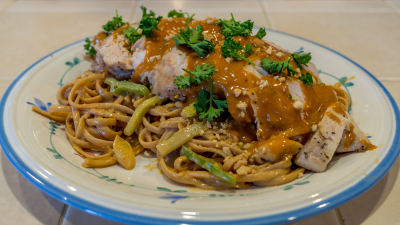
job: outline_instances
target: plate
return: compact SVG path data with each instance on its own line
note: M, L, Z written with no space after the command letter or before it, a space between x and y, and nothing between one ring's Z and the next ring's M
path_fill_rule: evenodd
M293 52L300 49L312 53L313 61L320 70L322 81L329 84L342 82L352 99L351 113L362 130L367 133L372 143L379 147L375 150L362 153L342 154L334 157L325 173L306 173L304 177L282 186L232 191L208 191L182 186L167 179L158 171L155 158L143 154L137 158L137 166L133 171L127 171L118 166L101 169L86 169L81 167L83 159L78 156L68 142L62 125L41 116L31 111L31 105L35 105L46 111L51 104L57 104L55 94L60 87L85 71L90 65L80 57L84 54L83 40L62 48L41 59L23 72L11 85L4 95L0 105L0 139L2 148L9 159L18 171L41 190L61 201L92 214L123 222L129 222L139 224L203 224L216 221L222 224L241 223L248 224L272 224L296 221L319 214L336 207L356 197L368 189L384 176L396 159L399 153L400 120L398 107L389 93L375 77L352 60L329 48L302 38L269 29L267 39Z

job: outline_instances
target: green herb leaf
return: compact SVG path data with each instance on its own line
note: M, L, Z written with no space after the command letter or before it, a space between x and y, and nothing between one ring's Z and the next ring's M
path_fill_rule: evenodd
M174 81L174 85L178 87L178 89L185 89L189 87L190 87L191 83L191 79L192 79L191 75L189 73L189 76L184 75L178 76L176 76Z
M244 49L244 54L250 54L254 53L253 49L251 48L254 47L250 44L246 44L245 48Z
M127 29L122 30L123 34L126 35L126 36L131 44L133 44L143 36L137 32L139 28L135 29L131 27L130 27Z
M265 58L261 61L261 63L265 70L269 71L271 73L283 73L284 70L286 70L288 75L289 76L293 75L297 73L293 68L293 66L289 63L292 58L293 57L291 57L286 60L281 62L275 61L271 59Z
M238 42L234 41L231 37L227 37L223 45L221 46L222 54L223 56L228 57L236 58L240 58L245 60L253 65L255 65L254 63L247 59L244 55L247 54L251 54L255 51L252 50L252 46L251 44L247 44L245 47L243 55L238 52L241 51L243 49L241 44L239 40Z
M266 36L266 33L265 28L260 28L256 35L257 38L260 39L261 39Z
M209 81L212 76L215 72L215 66L210 64L209 62L205 64L202 64L204 65L199 64L195 66L194 71L189 71L185 69L181 68L183 70L189 74L189 76L184 75L178 76L177 76L175 82L174 80L174 85L175 85L180 89L184 89L188 88L191 84L200 84L205 80Z
M302 81L304 84L309 85L313 85L313 78L311 74L307 72L305 75L303 73L298 79Z
M212 91L212 83L210 80L210 93L205 90L203 90L200 92L196 102L193 106L195 107L200 119L204 119L207 118L207 121L211 122L214 118L219 118L228 106L227 105L227 100L216 100L213 98ZM214 109L213 103L218 107ZM209 108L207 110L207 104L209 104ZM210 95L209 99L208 95Z
M162 16L160 16L156 17L154 12L151 9L149 14L147 14L147 10L146 7L142 6L141 7L141 8L143 12L142 20L140 21L139 28L142 29L142 34L146 36L146 37L153 38L153 36L151 32L153 30L158 30L159 32L159 28L157 27L159 23L162 19Z
M188 18L185 24L187 28L192 19L195 15L194 13L193 15L189 17L189 16L188 14Z
M199 57L202 57L206 55L206 53L210 52L210 51L214 52L215 50L214 51L215 44L212 42L206 40L202 40L205 38L202 34L203 30L203 26L197 24L197 28L192 28L190 29L187 25L186 30L182 29L180 29L180 33L171 38L176 41L176 46L180 44L187 44L191 49L195 50Z
M222 29L220 31L224 36L229 37L238 36L236 35L245 36L250 36L252 32L254 22L248 20L242 23L239 22L241 21L235 21L235 20L232 13L231 14L232 18L229 20L222 20L220 18L216 25L222 25Z
M105 30L107 34L108 37L109 33L115 30L116 30L127 23L125 23L122 20L122 16L118 16L118 12L116 9L116 17L113 17L113 20L107 22L107 24L103 25L104 32Z
M194 14L191 16L189 16L189 13L185 13L181 11L183 10L179 10L179 12L175 10L173 10L169 12L167 16L170 17L182 18L186 15L188 19L186 22L186 25L187 27L194 16L196 14Z
M92 43L89 38L86 38L85 40L86 44L84 46L85 51L86 49L86 53L84 54L89 55L92 57L94 57L97 53L97 51L93 48L95 47L91 46Z
M293 98L291 94L289 94L289 98L292 99Z
M179 10L179 12L175 10L173 10L169 12L167 16L168 17L184 17L185 14L189 15L187 14L189 13L183 13L182 10Z
M301 65L302 64L306 66L310 61L312 57L311 58L311 53L302 53L305 51L299 51L301 52L296 52L292 53L292 56L297 65L300 69L302 68Z

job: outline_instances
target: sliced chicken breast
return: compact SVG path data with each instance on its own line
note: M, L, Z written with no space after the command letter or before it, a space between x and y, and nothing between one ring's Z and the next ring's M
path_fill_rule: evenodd
M342 139L345 129L349 126L350 122L347 115L343 115L334 111L331 105L326 111L324 116L318 125L318 129L310 139L304 146L296 158L295 163L300 166L313 171L318 172L323 172L326 168L328 164L331 160L338 146Z
M181 68L187 68L188 57L185 52L181 51L175 45L168 53L163 56L158 64L149 72L144 72L141 76L141 82L147 84L152 84L153 88L152 93L160 96L164 98L167 98L183 100L185 98L182 93L174 84L175 77L183 75L186 73Z

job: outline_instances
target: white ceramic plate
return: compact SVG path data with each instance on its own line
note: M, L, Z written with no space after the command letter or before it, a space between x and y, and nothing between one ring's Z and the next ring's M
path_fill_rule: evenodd
M55 94L61 85L68 82L89 68L89 63L83 61L81 57L84 53L82 40L54 52L35 63L20 75L7 90L0 104L0 139L3 150L18 171L44 192L68 204L90 213L119 221L140 224L205 223L218 221L222 224L240 223L251 224L273 224L299 220L324 212L340 205L354 198L365 191L378 181L389 169L399 153L400 124L398 107L388 92L379 81L368 72L350 59L328 48L301 38L275 31L269 30L267 39L293 52L301 48L312 53L313 61L321 71L320 75L324 83L332 84L350 77L355 78L344 83L345 88L349 91L353 102L351 113L362 130L368 134L373 144L379 146L376 150L363 153L346 154L335 156L326 172L316 174L308 173L302 178L282 186L267 188L254 188L236 191L206 191L188 188L168 180L157 170L155 158L143 156L137 157L137 166L133 171L127 171L118 166L102 169L85 169L81 167L83 159L78 156L68 142L63 130L63 126L32 112L30 103L47 110L49 104L57 104Z

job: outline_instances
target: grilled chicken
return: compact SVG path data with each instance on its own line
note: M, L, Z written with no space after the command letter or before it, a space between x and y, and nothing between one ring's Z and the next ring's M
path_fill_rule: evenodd
M367 146L365 145L371 145L371 143L366 135L363 133L355 122L353 118L346 112L346 115L350 122L349 126L344 131L342 139L336 151L338 153L357 151L363 151L367 150Z
M342 138L345 129L348 125L350 121L347 117L336 112L330 106L326 111L324 116L318 125L318 129L310 139L304 146L298 155L295 161L296 164L310 170L317 172L321 172L325 170L328 164L332 158Z
M183 75L185 72L181 69L187 67L188 57L185 52L180 51L177 47L173 47L168 53L161 58L159 63L155 66L153 70L144 72L141 76L141 82L146 84L150 84L153 86L152 93L156 94L162 97L167 98L183 100L184 98L181 92L177 88L174 84L175 77Z
M127 40L124 35L120 35L115 39L113 35L110 35L101 42L93 46L97 52L95 60L96 64L92 64L92 69L98 72L102 72L106 67L111 73L115 74L117 79L129 79L132 75L135 69L143 60L145 56L146 51L145 46L145 37L143 37L136 42L131 49L131 54L126 47L128 44Z

